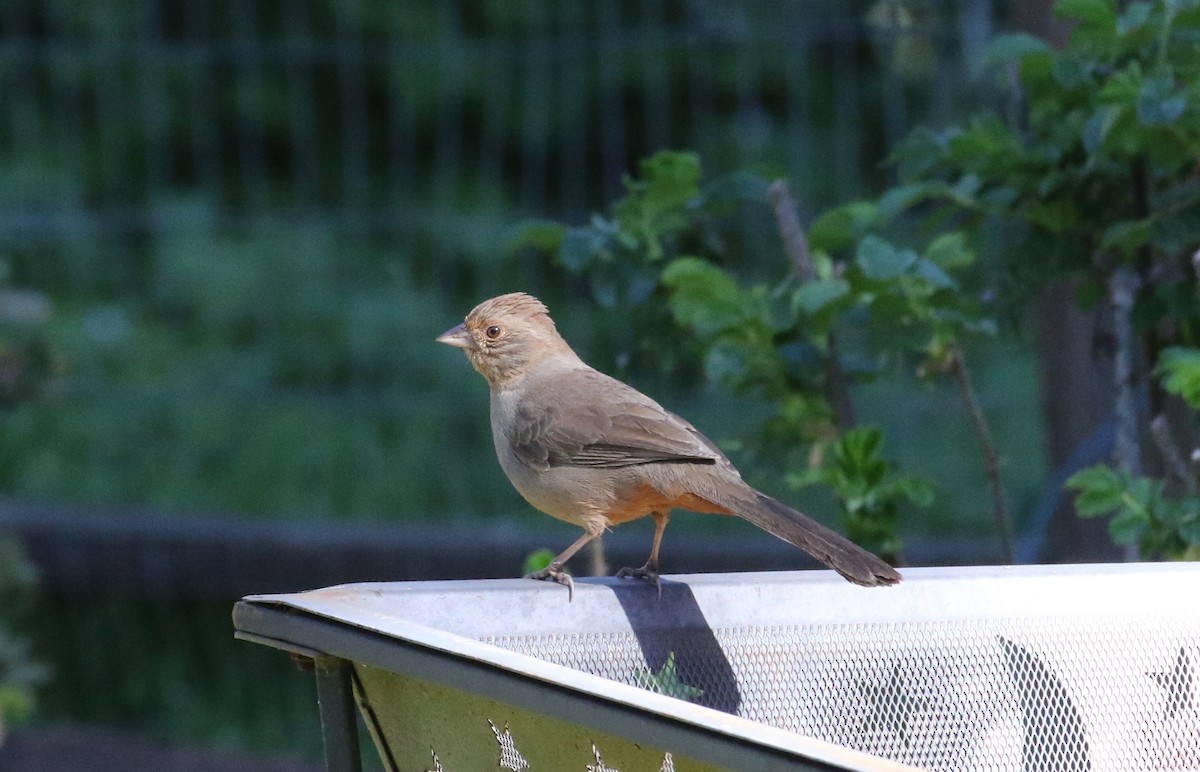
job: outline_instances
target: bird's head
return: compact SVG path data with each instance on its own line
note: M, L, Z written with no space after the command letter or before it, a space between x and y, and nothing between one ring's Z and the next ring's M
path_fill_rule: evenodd
M559 334L544 304L528 294L517 292L494 297L481 303L471 311L463 322L439 336L437 342L463 349L474 368L494 387L503 386L521 377L544 357L564 351L574 356Z

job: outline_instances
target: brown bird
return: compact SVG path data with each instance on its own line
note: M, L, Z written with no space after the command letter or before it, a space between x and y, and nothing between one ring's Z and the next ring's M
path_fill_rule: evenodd
M584 534L531 578L555 580L573 590L572 580L562 567L581 548L610 527L649 515L656 521L651 553L642 569L622 569L617 576L645 578L657 584L660 543L672 509L736 515L811 554L851 582L868 587L899 583L901 575L884 561L812 519L747 485L723 453L692 425L633 388L586 365L559 334L544 304L528 294L512 293L490 299L476 306L461 324L440 335L436 341L463 349L472 365L489 383L491 423L499 463L518 492L534 507L558 519L581 526Z

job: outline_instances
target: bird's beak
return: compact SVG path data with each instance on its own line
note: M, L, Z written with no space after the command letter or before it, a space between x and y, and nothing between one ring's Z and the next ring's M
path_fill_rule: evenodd
M450 346L465 349L470 348L473 341L467 330L464 322L448 330L436 338L436 341Z

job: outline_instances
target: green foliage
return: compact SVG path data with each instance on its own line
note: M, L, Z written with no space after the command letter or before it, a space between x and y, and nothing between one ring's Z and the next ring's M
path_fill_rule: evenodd
M899 473L879 454L883 436L876 428L841 432L830 391L874 378L900 363L911 363L919 375L944 371L951 347L965 335L994 332L994 326L955 276L973 265L976 259L963 232L947 231L919 251L884 238L900 209L890 200L853 202L820 215L810 230L811 278L794 269L767 284L744 285L733 272L722 229L730 212L728 179L707 183L693 153L662 152L642 163L640 178L626 180L626 195L612 206L612 217L596 216L585 226L561 229L557 243L546 237L554 232L542 221L529 224L515 244L551 247L563 267L586 278L596 298L608 306L665 306L673 323L692 334L707 376L736 392L764 396L774 407L751 450L792 456L799 446L810 443L805 472L787 477L796 487L820 484L836 494L851 537L894 557L900 552L897 522L902 504L927 505L932 497L932 483ZM737 185L739 205L766 209L768 184L741 174ZM840 353L832 349L835 336L852 344ZM835 384L831 365L848 381Z
M686 683L679 674L677 668L675 651L670 651L664 664L655 672L644 670L633 672L634 684L638 687L686 701L692 701L704 695L704 690Z
M893 154L903 184L889 196L898 210L911 212L933 228L957 227L974 239L986 228L1003 228L1007 240L989 280L1017 316L1040 288L1064 281L1074 283L1081 303L1096 304L1110 292L1116 271L1127 265L1137 273L1138 288L1130 320L1142 351L1162 353L1147 365L1164 376L1161 389L1200 404L1200 372L1194 348L1200 329L1197 277L1191 260L1200 245L1200 179L1194 162L1200 154L1200 60L1194 43L1200 34L1200 2L1167 0L1119 5L1103 0L1059 0L1055 11L1074 24L1069 44L1061 53L1025 36L1006 36L993 41L986 62L1016 68L1026 113L1013 122L985 113L944 131L916 131ZM1200 505L1194 494L1170 494L1167 481L1094 467L1071 478L1081 517L1115 513L1111 535L1121 544L1138 544L1146 555L1196 555L1194 516ZM1163 450L1162 468L1179 467ZM885 255L884 271L899 260Z
M1109 523L1110 535L1118 545L1136 544L1142 556L1200 560L1200 495L1173 497L1166 495L1164 481L1135 475L1100 465L1081 470L1067 481L1066 487L1077 492L1075 507L1080 517L1113 516Z
M54 355L54 376L40 399L24 400L5 413L0 440L0 485L7 494L120 506L135 504L171 511L237 512L244 515L423 518L496 509L495 492L509 489L491 455L487 425L474 420L486 413L486 394L457 357L432 341L448 325L444 300L416 290L390 256L367 241L331 231L287 228L252 236L185 228L160 234L153 251L155 279L144 294L58 304L38 330ZM465 458L475 465L477 486L448 485L444 470ZM429 437L451 437L452 441L430 446Z
M640 163L638 176L624 178L625 195L612 205L609 216L595 214L585 226L568 227L535 220L520 227L511 243L512 248L532 247L555 254L560 265L570 272L585 275L595 300L604 308L643 303L655 289L663 260L688 255L691 251L704 252L715 236L706 226L711 219L727 213L731 207L748 200L765 200L765 185L748 174L736 175L704 185L699 157L690 152L660 152ZM714 300L729 288L713 288ZM712 275L697 280L704 284Z
M1200 410L1200 349L1176 347L1171 347L1161 351L1158 363L1159 374L1163 376L1163 386L1167 392L1182 397L1194 410Z
M850 539L881 555L893 557L899 554L902 546L896 534L901 505L907 502L926 508L933 502L934 490L932 481L928 478L898 473L895 464L882 457L883 432L876 427L862 426L845 433L830 447L830 462L789 476L789 482L796 487L820 484L829 486L837 495Z
M546 568L552 561L556 554L551 549L543 548L535 551L526 556L522 569L522 574L525 575L537 572Z
M1100 465L1081 470L1067 481L1066 487L1076 491L1075 508L1080 517L1114 516L1108 526L1113 540L1120 545L1136 544L1142 555L1179 559L1200 560L1200 493L1196 489L1196 481L1190 470L1182 470L1182 490L1169 491L1166 480L1131 474ZM1181 396L1193 409L1200 410L1200 350L1175 347L1164 350L1160 356L1158 370L1167 392Z
M636 179L625 178L627 194L614 208L615 221L620 233L634 235L646 248L646 258L652 262L664 257L664 247L660 239L672 237L690 224L688 208L700 195L699 185L701 174L699 158L691 153L660 153L642 162L639 167L640 177Z
M47 678L44 669L36 663L29 641L18 633L31 604L36 584L36 576L17 543L0 532L0 740L7 722L27 716L33 709L35 688ZM38 293L19 293L6 287L7 265L0 260L0 429L6 424L7 408L37 396L51 375L52 359L42 329L50 313L48 301Z
M957 221L974 233L984 224L1005 223L1007 244L994 284L1018 304L1045 285L1065 278L1084 285L1104 287L1111 272L1120 264L1138 264L1145 280L1136 317L1140 330L1151 330L1169 316L1185 335L1193 337L1200 318L1200 305L1168 302L1194 286L1195 278L1186 265L1200 232L1200 181L1193 166L1200 149L1200 57L1195 56L1194 39L1200 32L1200 6L1192 2L1131 3L1119 14L1115 5L1097 0L1068 0L1055 6L1060 15L1076 23L1068 48L1060 53L1024 35L999 37L989 48L988 64L1016 66L1027 113L1012 124L986 112L942 131L917 130L893 154L906 194L900 208L914 208L932 224ZM1152 272L1151 262L1172 268Z
M7 722L23 720L34 710L36 689L46 681L48 673L35 656L30 641L22 632L26 626L31 612L36 588L36 577L32 568L25 558L17 542L0 533L0 742Z
M137 596L114 592L60 593L48 590L39 598L38 613L29 619L30 637L37 642L38 659L51 664L53 677L37 691L36 722L48 724L105 725L179 746L238 746L258 754L281 753L319 759L321 750L319 715L312 707L317 699L314 679L276 650L235 640L229 630L230 601ZM257 683L271 684L271 689L246 688ZM99 655L95 641L104 641Z
M10 288L7 283L10 270L7 262L0 258L0 410L35 397L47 386L55 373L57 365L46 336L46 328L52 314L51 302L43 293L31 290Z

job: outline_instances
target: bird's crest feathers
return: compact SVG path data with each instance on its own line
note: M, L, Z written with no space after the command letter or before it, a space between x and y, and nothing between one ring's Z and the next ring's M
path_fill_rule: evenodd
M498 296L484 301L475 307L467 316L468 327L488 320L510 316L528 319L532 319L538 316L542 316L552 324L547 307L538 299L526 293L516 292Z

